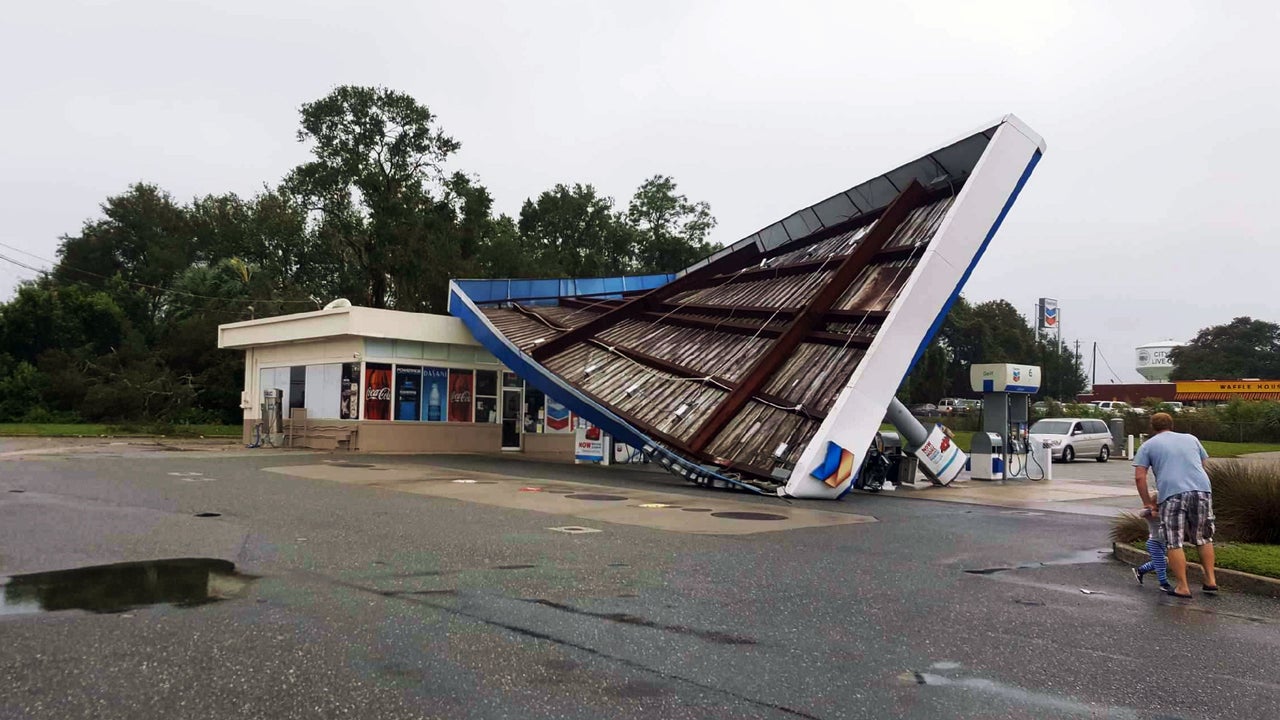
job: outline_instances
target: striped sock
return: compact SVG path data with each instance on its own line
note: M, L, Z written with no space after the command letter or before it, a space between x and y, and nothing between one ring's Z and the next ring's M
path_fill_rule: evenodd
M1148 551L1151 556L1151 561L1142 567L1149 565L1156 571L1158 580L1163 585L1168 584L1167 575L1167 567L1165 549L1164 544L1157 540L1153 539L1148 539L1146 546Z

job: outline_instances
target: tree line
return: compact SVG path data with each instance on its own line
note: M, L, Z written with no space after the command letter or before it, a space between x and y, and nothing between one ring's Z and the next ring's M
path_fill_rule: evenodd
M243 369L239 353L216 349L217 324L319 308L338 296L369 307L443 313L450 278L583 276L676 271L714 251L706 236L716 224L707 203L688 200L671 177L658 174L644 181L623 208L589 184L560 184L524 202L517 218L494 213L492 196L477 178L451 166L460 143L445 133L429 109L407 94L383 88L344 86L302 107L297 139L309 146L312 158L251 198L223 192L180 202L155 184L139 183L103 202L100 215L61 239L54 268L17 289L14 298L0 306L0 421L89 421L238 422Z
M975 363L1009 363L1040 366L1041 370L1041 387L1037 396L1070 402L1087 387L1087 379L1076 357L1065 345L1039 334L1007 300L994 300L973 305L960 296L953 305L934 339L921 356L899 390L898 397L906 404L935 403L943 397L974 397L968 368Z
M154 184L138 183L102 203L101 214L61 239L54 268L18 288L14 297L0 306L0 421L79 421L240 422L241 353L216 349L216 327L222 323L314 309L339 296L369 307L443 313L449 279L463 277L577 277L677 271L715 251L708 237L716 222L707 203L688 200L670 176L653 175L621 206L590 184L560 184L524 202L517 217L494 212L492 196L477 177L451 166L461 143L445 133L430 109L407 94L383 88L344 86L302 107L297 139L310 148L310 159L250 198L224 192L181 202ZM968 362L1040 362L1048 376L1059 373L1062 398L1083 389L1083 376L1069 356L1038 341L1024 319L1004 301L973 307L960 300L902 392L911 401L932 401L966 387Z

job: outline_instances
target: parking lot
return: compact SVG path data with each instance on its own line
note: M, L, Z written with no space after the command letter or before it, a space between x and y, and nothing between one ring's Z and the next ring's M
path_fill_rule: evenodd
M1016 494L1016 484L850 495L840 502L798 501L702 490L645 469L555 465L484 456L389 456L100 445L0 457L0 566L6 597L0 617L0 718L224 717L265 718L645 717L688 718L1006 717L1271 718L1280 698L1272 671L1280 662L1280 631L1272 601L1238 594L1181 604L1135 584L1126 567L1105 558L1107 519L1072 510L1073 501L1048 500L1055 512L990 503L917 501L976 492ZM155 584L193 565L209 571L208 597L149 602L130 583ZM1126 465L1079 463L1080 473L1121 474ZM1169 662L1149 664L1153 649Z

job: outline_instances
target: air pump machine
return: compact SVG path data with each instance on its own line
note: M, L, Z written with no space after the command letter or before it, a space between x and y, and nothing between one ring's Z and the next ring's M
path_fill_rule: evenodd
M983 393L981 431L974 434L971 445L970 460L971 478L975 480L996 480L1019 478L1038 480L1048 477L1049 452L1040 447L1033 448L1028 434L1029 412L1029 396L1040 388L1041 367L998 363L972 365L970 375L972 390Z

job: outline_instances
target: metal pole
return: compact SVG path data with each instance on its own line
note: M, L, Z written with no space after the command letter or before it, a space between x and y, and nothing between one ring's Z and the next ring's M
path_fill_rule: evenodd
M1097 344L1096 340L1093 344L1093 355L1091 372L1092 378L1092 385L1096 385L1096 372L1097 350ZM1091 388L1091 394L1092 392L1092 386Z
M907 407L894 396L887 409L886 418L899 432L902 436L906 450L913 451L924 445L928 437L928 430L912 415Z

